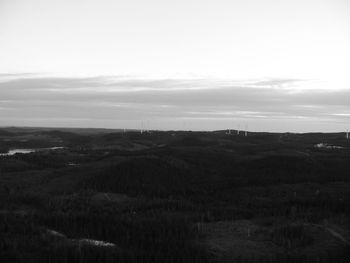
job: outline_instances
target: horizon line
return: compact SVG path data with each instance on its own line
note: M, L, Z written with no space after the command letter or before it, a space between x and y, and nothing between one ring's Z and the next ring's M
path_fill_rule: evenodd
M215 130L193 130L189 129L189 130L180 129L176 130L172 129L166 130L168 129L153 129L131 128L118 128L96 127L78 127L56 126L12 126L14 125L8 126L1 126L0 124L0 129L14 128L21 129L74 129L97 130L109 130L114 131L112 130L131 131L145 131L168 132L218 132L230 130L233 131L238 131L242 132L246 131L249 133L260 133L295 134L313 134L317 133L322 134L340 134L345 133L345 134L350 132L350 130L329 132L317 131L300 132L286 131L282 132L274 131L255 131L240 129L231 129L231 128Z

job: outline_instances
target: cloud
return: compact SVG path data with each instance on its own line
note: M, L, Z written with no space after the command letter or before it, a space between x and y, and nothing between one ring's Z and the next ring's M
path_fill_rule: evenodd
M253 86L273 87L282 87L286 85L291 85L296 84L296 83L305 81L306 80L296 79L269 79L267 80L257 81L252 83Z
M72 119L76 119L79 125L98 125L114 126L118 123L128 123L144 119L152 120L159 123L159 128L167 129L170 120L189 119L195 119L205 124L203 120L219 120L229 122L236 120L253 122L259 120L276 120L276 124L286 121L294 122L301 119L323 122L330 121L346 123L350 121L350 90L308 90L291 94L290 90L296 83L300 84L303 80L291 79L275 79L260 81L242 81L207 79L202 78L192 79L143 79L127 77L111 77L71 78L47 77L19 75L9 80L5 75L0 75L0 121L7 123L12 120L40 122L43 127L47 123L54 123L55 119L60 126L65 118L72 124ZM215 127L208 121L206 128L211 129ZM288 86L288 89L282 88Z

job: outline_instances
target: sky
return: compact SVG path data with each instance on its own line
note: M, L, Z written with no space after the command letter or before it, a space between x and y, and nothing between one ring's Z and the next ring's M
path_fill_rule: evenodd
M349 78L350 58L350 1L344 0L106 0L0 0L0 126L44 126L124 128L175 129L210 130L242 127L256 131L342 131L350 129L350 82Z

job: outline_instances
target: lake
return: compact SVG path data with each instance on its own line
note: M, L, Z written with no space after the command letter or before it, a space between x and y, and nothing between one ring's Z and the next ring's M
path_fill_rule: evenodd
M18 153L23 154L27 154L38 151L51 150L61 149L65 147L49 147L51 148L46 148L30 149L11 149L6 153L0 153L0 156L10 156L14 155Z

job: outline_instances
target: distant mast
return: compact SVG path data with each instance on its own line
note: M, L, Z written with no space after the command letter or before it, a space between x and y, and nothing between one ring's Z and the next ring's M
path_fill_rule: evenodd
M248 133L248 125L246 123L245 128L245 137L247 137Z
M347 131L346 134L346 139L349 139L349 131Z
M240 124L238 124L237 135L239 135L240 131Z

